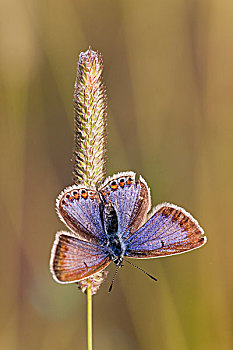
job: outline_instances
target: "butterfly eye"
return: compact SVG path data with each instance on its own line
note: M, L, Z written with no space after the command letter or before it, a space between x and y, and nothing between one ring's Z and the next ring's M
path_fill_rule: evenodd
M88 195L86 191L84 190L82 190L81 194L82 198L86 199Z
M131 185L133 180L131 179L133 178L129 177L126 182L128 184L126 185Z
M124 179L120 179L119 183L122 188L125 186L125 182Z
M116 190L117 189L117 185L116 181L114 181L110 184L110 188L113 190Z

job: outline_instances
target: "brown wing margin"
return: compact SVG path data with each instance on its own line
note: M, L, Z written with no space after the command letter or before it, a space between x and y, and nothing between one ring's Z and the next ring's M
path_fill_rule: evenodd
M68 232L58 232L56 235L51 254L50 265L50 270L55 280L60 283L69 283L78 282L101 271L109 265L111 261L110 257L107 251L99 245L84 241L79 240L76 236Z

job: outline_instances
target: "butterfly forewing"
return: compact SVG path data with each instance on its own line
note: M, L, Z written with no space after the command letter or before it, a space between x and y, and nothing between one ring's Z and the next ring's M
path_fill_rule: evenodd
M204 232L195 219L188 213L184 209L171 204L164 203L155 208L155 212L152 217L125 242L126 246L126 250L125 255L130 257L141 258L158 257L181 253L200 247L206 242L206 237L202 235Z
M100 215L100 202L99 193L95 190L87 189L82 186L72 186L67 189L58 197L57 202L57 210L60 217L65 223L79 238L94 242L97 241L102 244L106 244L106 237L104 233Z
M111 261L107 250L99 245L95 244L85 241L80 240L75 236L67 232L58 232L52 250L50 265L51 271L55 280L60 283L66 283L77 282L94 274L104 269Z
M118 231L124 240L125 239L130 236L132 232L136 231L144 222L147 213L150 208L150 195L149 190L145 181L140 177L138 181L135 180L135 173L131 172L124 173L120 173L108 179L105 183L99 190L102 194L106 202L111 202L115 209L117 214L118 222Z

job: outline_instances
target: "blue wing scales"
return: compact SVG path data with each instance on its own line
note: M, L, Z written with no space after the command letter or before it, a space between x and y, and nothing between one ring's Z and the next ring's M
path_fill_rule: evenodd
M100 201L99 194L96 190L92 189L87 189L82 186L75 185L68 188L58 197L57 202L57 211L60 218L75 235L80 238L89 241L94 242L98 242L103 245L107 244L106 243L106 236L104 232L102 223L100 215Z
M128 238L125 243L126 245L126 250L125 255L129 257L140 258L150 258L182 253L202 246L206 242L206 238L203 234L203 231L196 220L188 213L184 209L171 204L164 203L156 207L154 213L148 221Z
M102 194L106 202L110 202L114 207L116 211L118 220L118 231L122 238L126 239L144 223L147 213L150 208L150 195L148 187L144 179L141 176L137 182L135 179L136 174L132 172L127 172L123 173L120 173L112 177L107 179L104 184L99 190Z

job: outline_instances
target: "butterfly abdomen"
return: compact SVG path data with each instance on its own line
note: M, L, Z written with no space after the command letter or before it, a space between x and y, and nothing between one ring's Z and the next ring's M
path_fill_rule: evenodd
M103 227L105 232L107 236L111 236L117 233L118 231L118 221L117 214L114 208L111 204L112 203L108 203L103 206Z
M103 226L105 233L107 237L107 247L112 260L118 265L121 265L123 256L125 251L125 247L123 242L120 237L118 231L118 219L117 214L115 209L111 203L106 203L103 207Z

